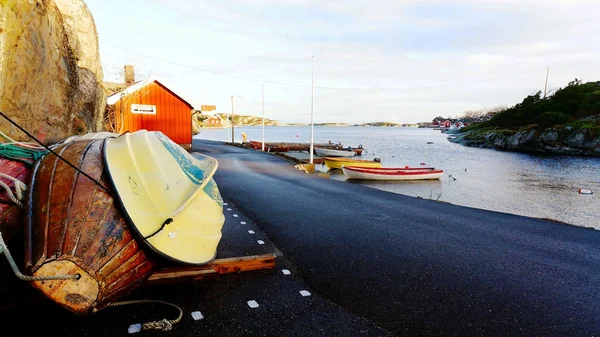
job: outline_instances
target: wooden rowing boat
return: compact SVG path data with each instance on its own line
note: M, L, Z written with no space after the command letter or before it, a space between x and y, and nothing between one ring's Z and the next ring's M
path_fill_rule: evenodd
M267 147L265 148L266 152L288 152L289 150L289 148L287 147L283 147L279 146L281 147Z
M139 130L116 137L110 137L106 139L104 159L109 179L118 199L125 217L142 242L159 255L174 262L197 265L205 264L214 260L217 247L222 235L221 230L225 220L223 212L223 202L216 184L212 178L219 164L215 158L198 153L190 154L162 133L154 131Z
M350 166L343 166L342 169L343 173L350 179L373 180L398 181L401 180L422 180L437 179L441 178L443 174L443 170L432 168L434 167L409 167L407 166L403 168L369 168Z
M25 269L28 274L37 277L65 275L78 275L77 279L38 281L30 282L33 286L48 298L74 313L84 315L98 311L130 292L148 278L155 268L155 262L136 240L114 199L115 194L107 182L102 159L102 153L105 139L79 139L56 147L54 151L81 171L76 170L53 154L48 154L34 166L27 199L25 238Z
M265 152L287 152L291 150L289 146L283 145L280 143L265 143ZM262 149L262 142L255 141L251 141L247 143L249 143L251 148L256 149Z
M271 152L277 152L300 151L310 151L310 143L298 143L276 142L265 142L265 152L271 147ZM347 150L348 148L338 144L326 143L321 144L313 144L314 149L318 148L338 150ZM262 142L258 141L249 141L243 143L254 149L262 149ZM354 151L356 155L362 155L363 149L361 144L357 147L349 147Z
M23 209L14 203L9 196L8 192L0 187L0 231L11 253L18 264L18 267L22 268L23 254L23 232L25 215ZM30 287L26 283L17 279L4 256L0 255L0 311L8 308L17 302L24 287ZM31 166L25 164L25 163L0 157L0 173L16 179L21 182L27 184L29 180L31 171ZM9 178L0 176L0 181L7 185L13 195L16 194L15 181Z
M330 169L339 169L343 166L365 167L378 168L382 166L381 161L377 158L373 160L366 160L356 159L341 157L323 157L324 164Z

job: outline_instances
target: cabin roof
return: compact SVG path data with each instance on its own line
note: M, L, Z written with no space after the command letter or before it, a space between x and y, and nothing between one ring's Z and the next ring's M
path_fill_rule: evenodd
M123 97L133 93L137 91L151 83L156 82L164 87L174 95L189 105L193 109L199 110L200 105L195 102L189 97L184 97L181 90L177 89L172 83L168 83L163 79L156 76L152 76L147 79L136 83L119 91L118 91L107 97L107 105L114 105Z

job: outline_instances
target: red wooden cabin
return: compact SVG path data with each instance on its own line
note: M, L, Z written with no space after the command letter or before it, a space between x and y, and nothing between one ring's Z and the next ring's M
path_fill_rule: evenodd
M192 142L192 111L194 107L190 101L182 98L181 93L174 90L172 86L166 84L164 80L152 77L146 80L135 83L118 92L111 95L107 98L107 104L108 130L116 133L133 132L138 130L159 131L163 133L176 143L188 148Z

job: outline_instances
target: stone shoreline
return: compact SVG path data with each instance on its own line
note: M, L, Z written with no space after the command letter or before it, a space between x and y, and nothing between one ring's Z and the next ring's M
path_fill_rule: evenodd
M590 129L574 129L570 126L563 129L556 129L552 128L541 131L534 129L526 129L517 131L505 130L492 130L485 132L478 130L462 132L454 131L450 131L448 139L449 141L467 146L485 148L493 148L507 151L540 153L547 154L565 155L588 156L600 157L600 136L592 136Z

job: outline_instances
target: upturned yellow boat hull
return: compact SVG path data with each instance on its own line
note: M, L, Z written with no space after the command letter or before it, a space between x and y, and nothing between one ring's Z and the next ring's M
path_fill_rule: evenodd
M340 157L323 157L324 162L327 167L331 169L341 169L342 165L347 166L353 166L373 168L378 168L382 167L382 163L380 162L365 160L355 159Z
M111 181L126 217L132 228L148 246L160 255L174 261L197 265L211 262L215 257L217 247L222 235L221 231L224 221L222 199L217 186L212 177L217 170L218 164L216 159L197 153L193 156L160 132L151 132L142 130L131 133L126 133L120 136L107 138L104 159Z

